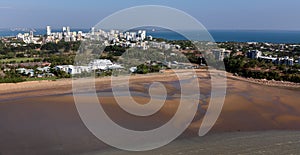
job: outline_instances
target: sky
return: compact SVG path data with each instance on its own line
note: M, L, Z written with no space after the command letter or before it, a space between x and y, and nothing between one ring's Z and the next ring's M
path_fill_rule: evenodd
M44 28L48 25L54 28L60 28L63 26L69 26L73 28L88 28L92 27L106 17L117 11L131 7L143 5L161 5L175 8L183 11L194 17L208 29L222 29L238 30L242 29L251 30L300 30L300 8L299 10L300 0L53 0L49 1L41 0L0 0L0 28L14 28L18 27L35 28Z

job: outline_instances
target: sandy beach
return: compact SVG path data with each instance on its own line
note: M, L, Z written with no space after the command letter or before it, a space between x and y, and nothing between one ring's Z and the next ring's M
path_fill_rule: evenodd
M128 152L116 151L99 140L85 127L80 118L77 111L72 94L72 80L58 80L56 81L38 81L13 84L0 84L0 154L84 154L104 152L108 154L115 153L124 154L129 154ZM211 87L209 77L205 71L197 71L202 96L199 102L200 108L192 123L184 133L174 142L167 146L157 150L156 154L161 150L160 154L171 154L185 152L188 143L191 147L191 151L195 150L199 153L209 154L214 151L213 146L216 146L224 154L234 154L243 153L237 150L249 147L255 150L256 144L252 137L259 134L264 140L271 139L272 135L277 135L277 142L280 143L281 137L296 134L299 138L300 124L300 109L299 100L300 98L298 89L287 89L283 87L272 87L243 80L231 78L227 78L227 93L224 106L221 114L214 126L207 136L198 138L197 134L202 122L202 118L207 110ZM142 95L148 93L147 86L152 82L162 82L167 88L169 98L166 102L162 109L157 113L149 117L143 118L132 116L121 109L117 104L111 93L110 79L108 77L97 79L95 86L102 105L109 117L120 125L130 129L141 130L147 130L159 127L170 119L176 111L178 106L178 99L174 92L178 91L174 85L178 79L172 72L166 73L143 75L136 75L130 79L130 87L133 92L134 99L141 104L147 103L150 98L146 95ZM286 147L289 141L287 138L280 147ZM294 139L290 140L295 146L300 143ZM236 145L241 143L241 137L246 137L243 141L245 145ZM201 146L208 146L203 151ZM221 142L219 143L214 142L215 139ZM247 154L251 152L250 148L250 151L243 152ZM174 152L175 145L178 150ZM197 154L197 152L192 152L189 154ZM228 147L220 147L223 144ZM261 141L262 144L268 141ZM276 146L276 143L269 146ZM126 97L121 98L126 101ZM247 137L250 139L247 143ZM230 150L231 147L236 150ZM260 151L258 147L257 154ZM229 141L225 140L229 137Z

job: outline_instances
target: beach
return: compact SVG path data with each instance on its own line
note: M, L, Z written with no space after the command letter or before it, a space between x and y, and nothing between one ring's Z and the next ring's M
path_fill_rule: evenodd
M221 114L210 132L205 137L198 137L198 131L208 106L211 87L211 81L207 72L198 70L197 75L199 80L201 93L200 107L193 121L184 133L172 143L164 147L149 153L174 154L186 153L191 154L201 153L206 154L236 154L240 153L249 154L253 151L258 154L261 150L266 151L277 147L289 149L285 153L297 153L295 148L299 142L297 138L300 134L300 119L299 90L279 86L275 87L245 80L227 78L227 89L225 101ZM96 154L100 153L115 154L130 154L133 152L125 152L114 149L96 138L85 126L80 118L75 105L72 90L72 80L59 80L55 81L38 81L13 84L0 84L0 154ZM131 76L130 81L130 88L133 92L133 97L138 103L143 104L149 102L148 90L149 82L161 82L166 86L168 93L168 98L161 110L157 113L145 118L133 116L122 110L118 105L111 92L110 77L96 79L95 87L101 104L110 118L120 125L129 129L140 130L147 130L159 127L171 119L178 107L178 100L176 84L178 79L174 73L170 72L163 73ZM270 147L258 147L257 143L263 145L270 142ZM123 101L127 101L126 96L121 96ZM271 139L275 134L275 140ZM219 153L215 151L224 151Z

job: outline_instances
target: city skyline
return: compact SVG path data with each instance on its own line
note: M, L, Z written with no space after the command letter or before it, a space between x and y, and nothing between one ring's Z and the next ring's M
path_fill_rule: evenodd
M169 0L165 1L151 0L146 2L134 0L124 2L119 0L111 1L100 1L92 0L87 2L79 1L72 1L68 0L64 1L59 1L55 0L50 3L33 0L24 1L18 0L13 0L11 1L5 0L0 2L0 13L6 16L0 16L0 28L13 28L17 27L36 28L43 28L48 25L50 25L54 28L59 28L65 25L75 28L90 28L106 17L117 11L131 7L142 5L160 5L172 7L183 11L191 15L201 22L207 29L233 29L264 30L300 30L300 21L297 20L297 16L300 12L296 7L299 6L300 2L295 0L277 1L260 1L256 0L250 1L244 1L230 0L225 2L204 0L200 2L186 1L171 1Z

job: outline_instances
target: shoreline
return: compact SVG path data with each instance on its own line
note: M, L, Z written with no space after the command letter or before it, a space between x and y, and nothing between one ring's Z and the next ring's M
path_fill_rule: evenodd
M227 73L229 72L225 73L227 74L227 78L233 79L234 80L238 80L251 83L261 85L273 87L277 87L291 89L297 88L296 89L300 88L300 83L296 83L287 81L279 81L271 80L261 79L247 78L239 76L235 76L231 73Z
M17 83L0 83L0 93L11 92L17 92L21 90L26 91L26 90L47 89L53 89L63 87L72 86L72 83L74 79L70 78L70 79L45 80L37 81L28 81ZM234 76L232 73L226 72L226 78L228 79L242 81L260 85L290 89L300 89L300 83L296 83L284 81L278 81L261 79L247 78L238 76ZM139 74L134 75L130 77L130 80L153 79L158 79L161 81L172 81L176 80L176 76L177 75L172 72L167 71L162 73ZM111 80L111 76L106 77L95 78L95 83L107 82ZM198 74L202 74L202 76L209 76L209 71L201 69L193 70ZM179 70L177 72L184 73L188 73L191 71L187 70ZM197 76L200 78L201 80L201 76Z

